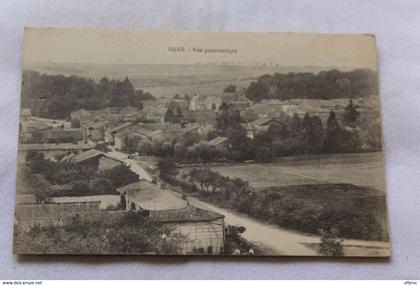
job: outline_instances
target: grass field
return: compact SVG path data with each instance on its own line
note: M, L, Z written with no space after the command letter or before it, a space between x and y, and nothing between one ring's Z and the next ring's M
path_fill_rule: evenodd
M382 153L360 153L358 154L349 154L317 155L281 158L272 163L263 164L253 163L218 166L211 167L211 169L220 173L225 176L241 178L248 181L254 187L258 189L275 186L302 185L307 184L341 183L346 183L373 188L385 192L384 179L383 160Z

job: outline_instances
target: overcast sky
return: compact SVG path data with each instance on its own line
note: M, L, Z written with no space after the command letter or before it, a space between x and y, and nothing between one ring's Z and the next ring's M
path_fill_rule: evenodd
M42 63L98 63L145 64L188 64L216 62L226 62L246 64L270 63L282 66L303 66L369 68L376 70L376 45L374 36L367 35L307 34L255 33L214 33L159 31L87 29L58 29L26 28L25 32L23 64L25 68L33 64ZM237 53L193 53L191 48L210 49L226 49L237 50ZM169 52L168 47L184 47L186 52Z

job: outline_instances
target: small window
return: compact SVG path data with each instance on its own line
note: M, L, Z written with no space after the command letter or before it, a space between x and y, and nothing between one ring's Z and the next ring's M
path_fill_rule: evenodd
M213 246L208 246L207 251L208 254L213 254Z

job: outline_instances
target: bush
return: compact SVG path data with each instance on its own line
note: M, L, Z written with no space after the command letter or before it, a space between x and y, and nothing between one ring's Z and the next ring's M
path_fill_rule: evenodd
M109 179L109 180L112 184L114 188L118 188L128 184L133 183L139 181L139 176L131 171L129 167L123 165L119 165L111 169L105 170L101 173L103 177Z
M258 162L266 163L271 162L273 157L272 154L271 150L267 147L261 146L263 147L257 147L255 157L255 161Z
M94 192L98 194L116 194L115 189L112 183L109 179L103 178L94 179L91 185L91 192Z
M80 180L72 183L72 192L76 194L80 194L82 195L88 193L90 189L89 186L88 182L81 180Z

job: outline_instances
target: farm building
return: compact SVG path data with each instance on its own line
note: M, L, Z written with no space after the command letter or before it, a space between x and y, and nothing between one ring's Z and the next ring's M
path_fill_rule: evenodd
M167 191L160 189L159 186L146 180L141 180L141 181L130 184L117 189L121 196L122 204L122 208L126 210L138 210L140 211L145 210L149 211L153 210L157 210L178 209L185 207L188 203L186 201L179 198Z
M94 165L97 169L99 171L111 169L117 166L122 165L122 162L118 160L107 155L107 154L95 149L93 149L74 155L72 154L63 158L61 162L70 162L80 164L85 164Z
M102 141L104 140L105 132L106 127L108 123L108 121L102 120L98 121L88 121L82 124L82 128L84 129L85 137L90 140L95 141Z
M72 111L70 117L71 115L71 120L75 120L80 122L82 123L90 120L94 120L95 118L99 117L104 114L104 110L86 110L82 108L83 109L75 110L77 111Z
M122 113L122 117L123 121L132 122L133 122L137 121L140 117L141 113L137 111L130 111L132 112L127 112L123 114Z
M109 126L105 132L104 137L106 143L113 144L115 139L114 137L116 133L120 131L133 125L133 123L131 122L124 122L126 123L119 124L110 128Z
M114 134L114 143L115 147L117 150L121 150L125 148L126 144L126 139L129 138L142 138L140 139L148 138L160 131L157 131L153 128L147 127L149 126L137 125L132 125L126 128L122 129L121 129Z
M181 246L183 254L191 253L195 250L201 250L201 252L209 254L219 254L223 248L224 240L224 216L210 211L190 206L187 201L179 198L173 194L165 190L160 189L158 185L142 179L141 181L127 185L116 190L120 193L123 204L123 209L130 211L140 211L149 215L152 219L169 227L173 233L179 233L186 237L186 239ZM168 239L172 238L169 235Z
M261 132L263 132L267 131L271 123L277 122L276 121L276 120L266 116L267 117L262 117L255 120L251 122L244 124L243 125L247 133L247 137L251 138L249 139L254 139L255 135Z
M220 151L221 150L227 150L229 147L229 141L227 137L223 137L219 136L207 142L209 145L215 148Z
M48 143L26 144L19 144L18 157L18 162L24 162L26 155L29 151L36 151L44 154L45 157L54 159L58 155L62 155L68 153L80 153L87 150L91 149L95 146L91 145L93 144L80 142L76 144L70 143L61 143L57 144L53 143Z
M149 105L144 106L143 111L146 118L147 119L156 122L164 123L164 116L168 108L169 104L168 102L163 102L160 100L156 101L154 101Z
M207 254L219 254L223 251L224 241L224 216L214 212L213 212L188 205L182 209L178 209L155 211L151 211L150 215L152 219L169 226L172 231L171 234L178 233L186 237L181 246L182 254L188 254L197 251Z
M44 142L49 143L76 143L83 140L83 130L80 128L60 129L62 128L55 128L51 129L47 129L45 132L44 137Z

